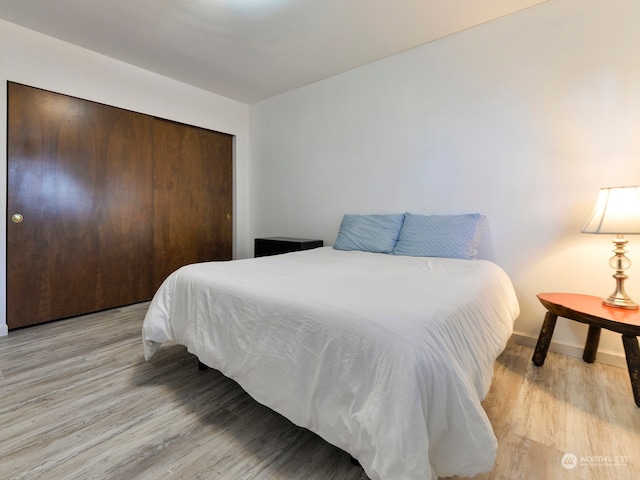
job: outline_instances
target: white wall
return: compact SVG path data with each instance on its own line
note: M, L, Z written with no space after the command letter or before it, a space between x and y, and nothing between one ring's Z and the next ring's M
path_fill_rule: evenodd
M490 220L480 255L503 266L515 284L522 311L515 327L520 339L531 342L538 334L544 311L534 295L542 291L565 291L607 296L615 287L608 264L612 238L579 233L591 212L599 187L640 184L640 28L640 2L634 0L552 0L546 3L291 92L250 106L251 132L250 192L252 237L282 235L324 239L326 244L333 244L343 213L378 213L412 211L419 214L481 212ZM580 355L587 327L559 319L553 348ZM640 302L640 239L630 236L630 257L637 262L628 273L627 292ZM603 331L599 359L621 364L623 352L618 335Z
M0 129L0 189L0 218L2 218L0 230L0 334L6 334L6 156L6 81L12 81L160 117L235 135L234 185L234 255L238 257L252 256L252 245L248 233L248 222L237 220L248 218L247 190L249 106L149 72L95 53L0 20Z

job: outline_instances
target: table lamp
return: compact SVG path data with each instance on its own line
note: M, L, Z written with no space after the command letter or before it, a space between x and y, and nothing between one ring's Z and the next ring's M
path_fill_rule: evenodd
M624 282L628 277L624 272L631 266L631 262L625 255L625 246L628 242L623 235L640 234L640 186L629 186L627 187L615 187L601 188L593 211L587 223L582 229L582 233L605 234L612 234L617 236L613 241L615 247L613 251L615 255L609 260L609 265L617 272L612 276L616 281L615 291L608 297L603 300L603 304L614 307L628 309L638 309L638 305L625 293Z

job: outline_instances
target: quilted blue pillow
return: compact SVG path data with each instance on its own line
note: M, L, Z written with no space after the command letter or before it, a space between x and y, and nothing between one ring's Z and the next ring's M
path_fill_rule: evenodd
M339 250L355 250L378 253L390 253L394 250L404 218L404 214L393 214L389 215L344 215L338 234L336 241L332 248Z
M478 214L452 215L432 215L428 216L406 213L401 231L393 253L397 255L470 259L475 259L478 253L478 249L485 221L485 216Z

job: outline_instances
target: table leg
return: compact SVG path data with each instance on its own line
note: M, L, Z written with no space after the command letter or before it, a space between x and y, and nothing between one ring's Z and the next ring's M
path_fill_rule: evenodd
M557 315L551 312L547 312L542 326L532 359L533 363L537 366L542 366L545 360L556 323Z
M596 360L596 356L600 338L601 328L593 325L589 325L588 334L583 354L583 360L588 363L592 363Z
M640 349L637 338L635 336L627 335L623 335L622 337L631 383L634 398L636 405L640 407Z

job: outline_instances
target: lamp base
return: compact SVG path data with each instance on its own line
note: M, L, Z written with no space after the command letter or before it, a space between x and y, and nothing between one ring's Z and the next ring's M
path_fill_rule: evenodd
M623 298L610 296L602 300L603 304L611 307L627 309L639 309L640 306L634 302L629 298Z
M612 307L626 309L638 309L639 305L634 302L627 294L624 287L624 282L629 277L623 272L631 266L631 262L625 255L626 251L624 247L628 242L621 233L613 241L615 247L613 251L616 254L610 259L609 264L617 272L612 276L616 282L615 291L608 297L603 300L603 304Z

